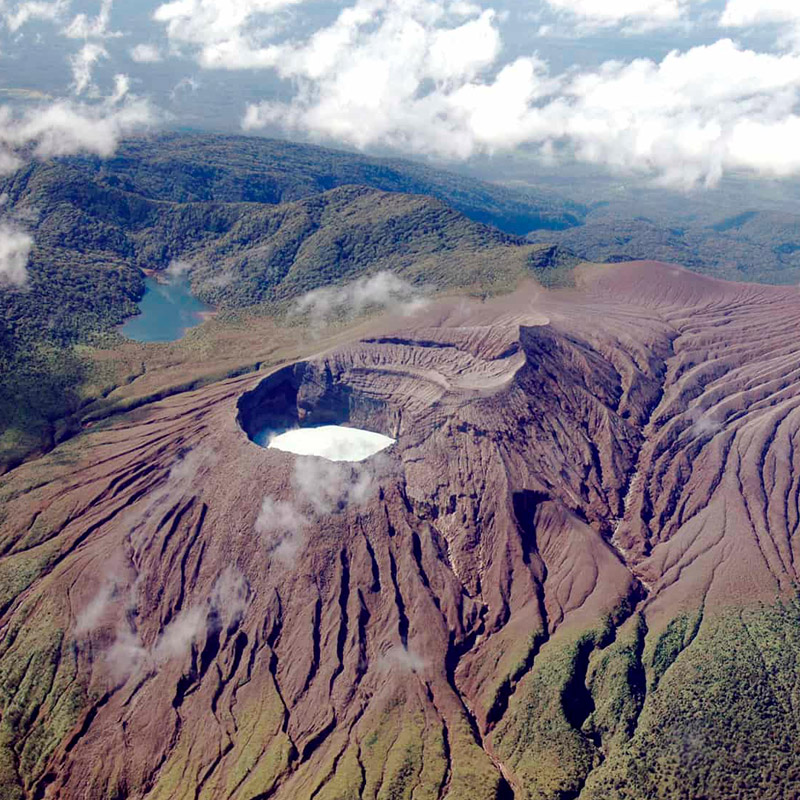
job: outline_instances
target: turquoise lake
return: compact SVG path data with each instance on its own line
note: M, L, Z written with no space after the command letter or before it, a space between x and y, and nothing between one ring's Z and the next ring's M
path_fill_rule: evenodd
M121 328L121 333L131 339L141 342L172 342L181 339L189 328L195 327L202 322L201 313L213 310L192 295L188 280L176 280L164 284L150 277L145 280L146 290L139 304L140 314L127 321Z

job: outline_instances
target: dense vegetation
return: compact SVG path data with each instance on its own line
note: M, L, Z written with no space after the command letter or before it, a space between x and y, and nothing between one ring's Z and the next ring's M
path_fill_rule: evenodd
M27 454L51 446L65 430L59 423L82 402L80 386L88 376L91 364L77 353L73 345L80 343L102 343L111 327L136 311L135 302L144 290L141 273L122 262L111 253L86 253L62 247L50 247L45 244L35 248L31 256L28 285L22 290L0 290L0 468L12 465Z
M89 158L71 160L101 186L120 188L148 198L174 202L249 202L277 204L299 200L340 186L359 185L396 193L420 194L438 198L471 219L493 225L506 232L521 235L537 229L557 230L581 224L587 207L564 199L554 191L543 189L512 189L397 159L380 159L307 145L258 138L177 134L129 142L111 159L105 161Z
M799 651L800 609L796 600L788 599L771 606L759 604L702 615L702 610L672 619L662 630L648 632L642 617L634 614L610 639L606 628L561 637L561 646L544 648L512 700L507 717L493 735L494 747L526 787L522 797L539 800L550 797L600 800L734 798L793 798L800 776L797 758L797 655Z
M797 282L800 278L800 216L776 210L749 211L727 214L723 207L716 215L705 209L687 219L676 219L675 215L646 217L638 216L640 209L601 206L589 212L583 225L562 231L535 232L529 237L533 241L558 242L591 262L616 262L640 259L677 263L696 271L726 279L782 284ZM687 202L687 207L692 208L694 202Z
M791 598L773 606L761 605L729 609L710 618L675 619L645 651L643 659L647 674L646 699L632 729L607 750L604 763L589 776L582 797L615 800L634 797L661 798L759 798L773 800L795 796L800 774L798 766L797 659L800 643L800 606Z

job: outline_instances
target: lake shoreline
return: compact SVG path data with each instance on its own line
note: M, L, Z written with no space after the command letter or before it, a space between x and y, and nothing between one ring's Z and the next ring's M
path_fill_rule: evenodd
M168 280L164 271L142 269L145 279L145 292L138 304L139 313L125 321L117 330L126 338L142 343L172 343L180 340L190 331L217 315L218 311L203 302L192 294L188 277L183 276Z

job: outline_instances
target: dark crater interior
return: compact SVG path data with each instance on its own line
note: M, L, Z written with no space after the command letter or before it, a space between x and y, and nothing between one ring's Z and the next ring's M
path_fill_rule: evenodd
M354 427L394 436L392 431L396 429L395 415L384 400L356 390L339 376L333 374L329 365L319 365L308 362L300 362L278 371L265 379L254 389L242 395L238 402L237 421L250 440L262 445L271 434L278 434L292 429L334 425Z

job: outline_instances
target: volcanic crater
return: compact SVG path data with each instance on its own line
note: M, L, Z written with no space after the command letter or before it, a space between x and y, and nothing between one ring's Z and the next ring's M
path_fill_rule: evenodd
M238 402L237 421L250 440L262 447L272 447L294 453L316 455L339 461L362 461L394 444L395 440L386 429L392 420L386 413L387 401L350 386L342 373L333 374L328 363L321 370L314 362L298 362L266 378L254 389L244 394Z

